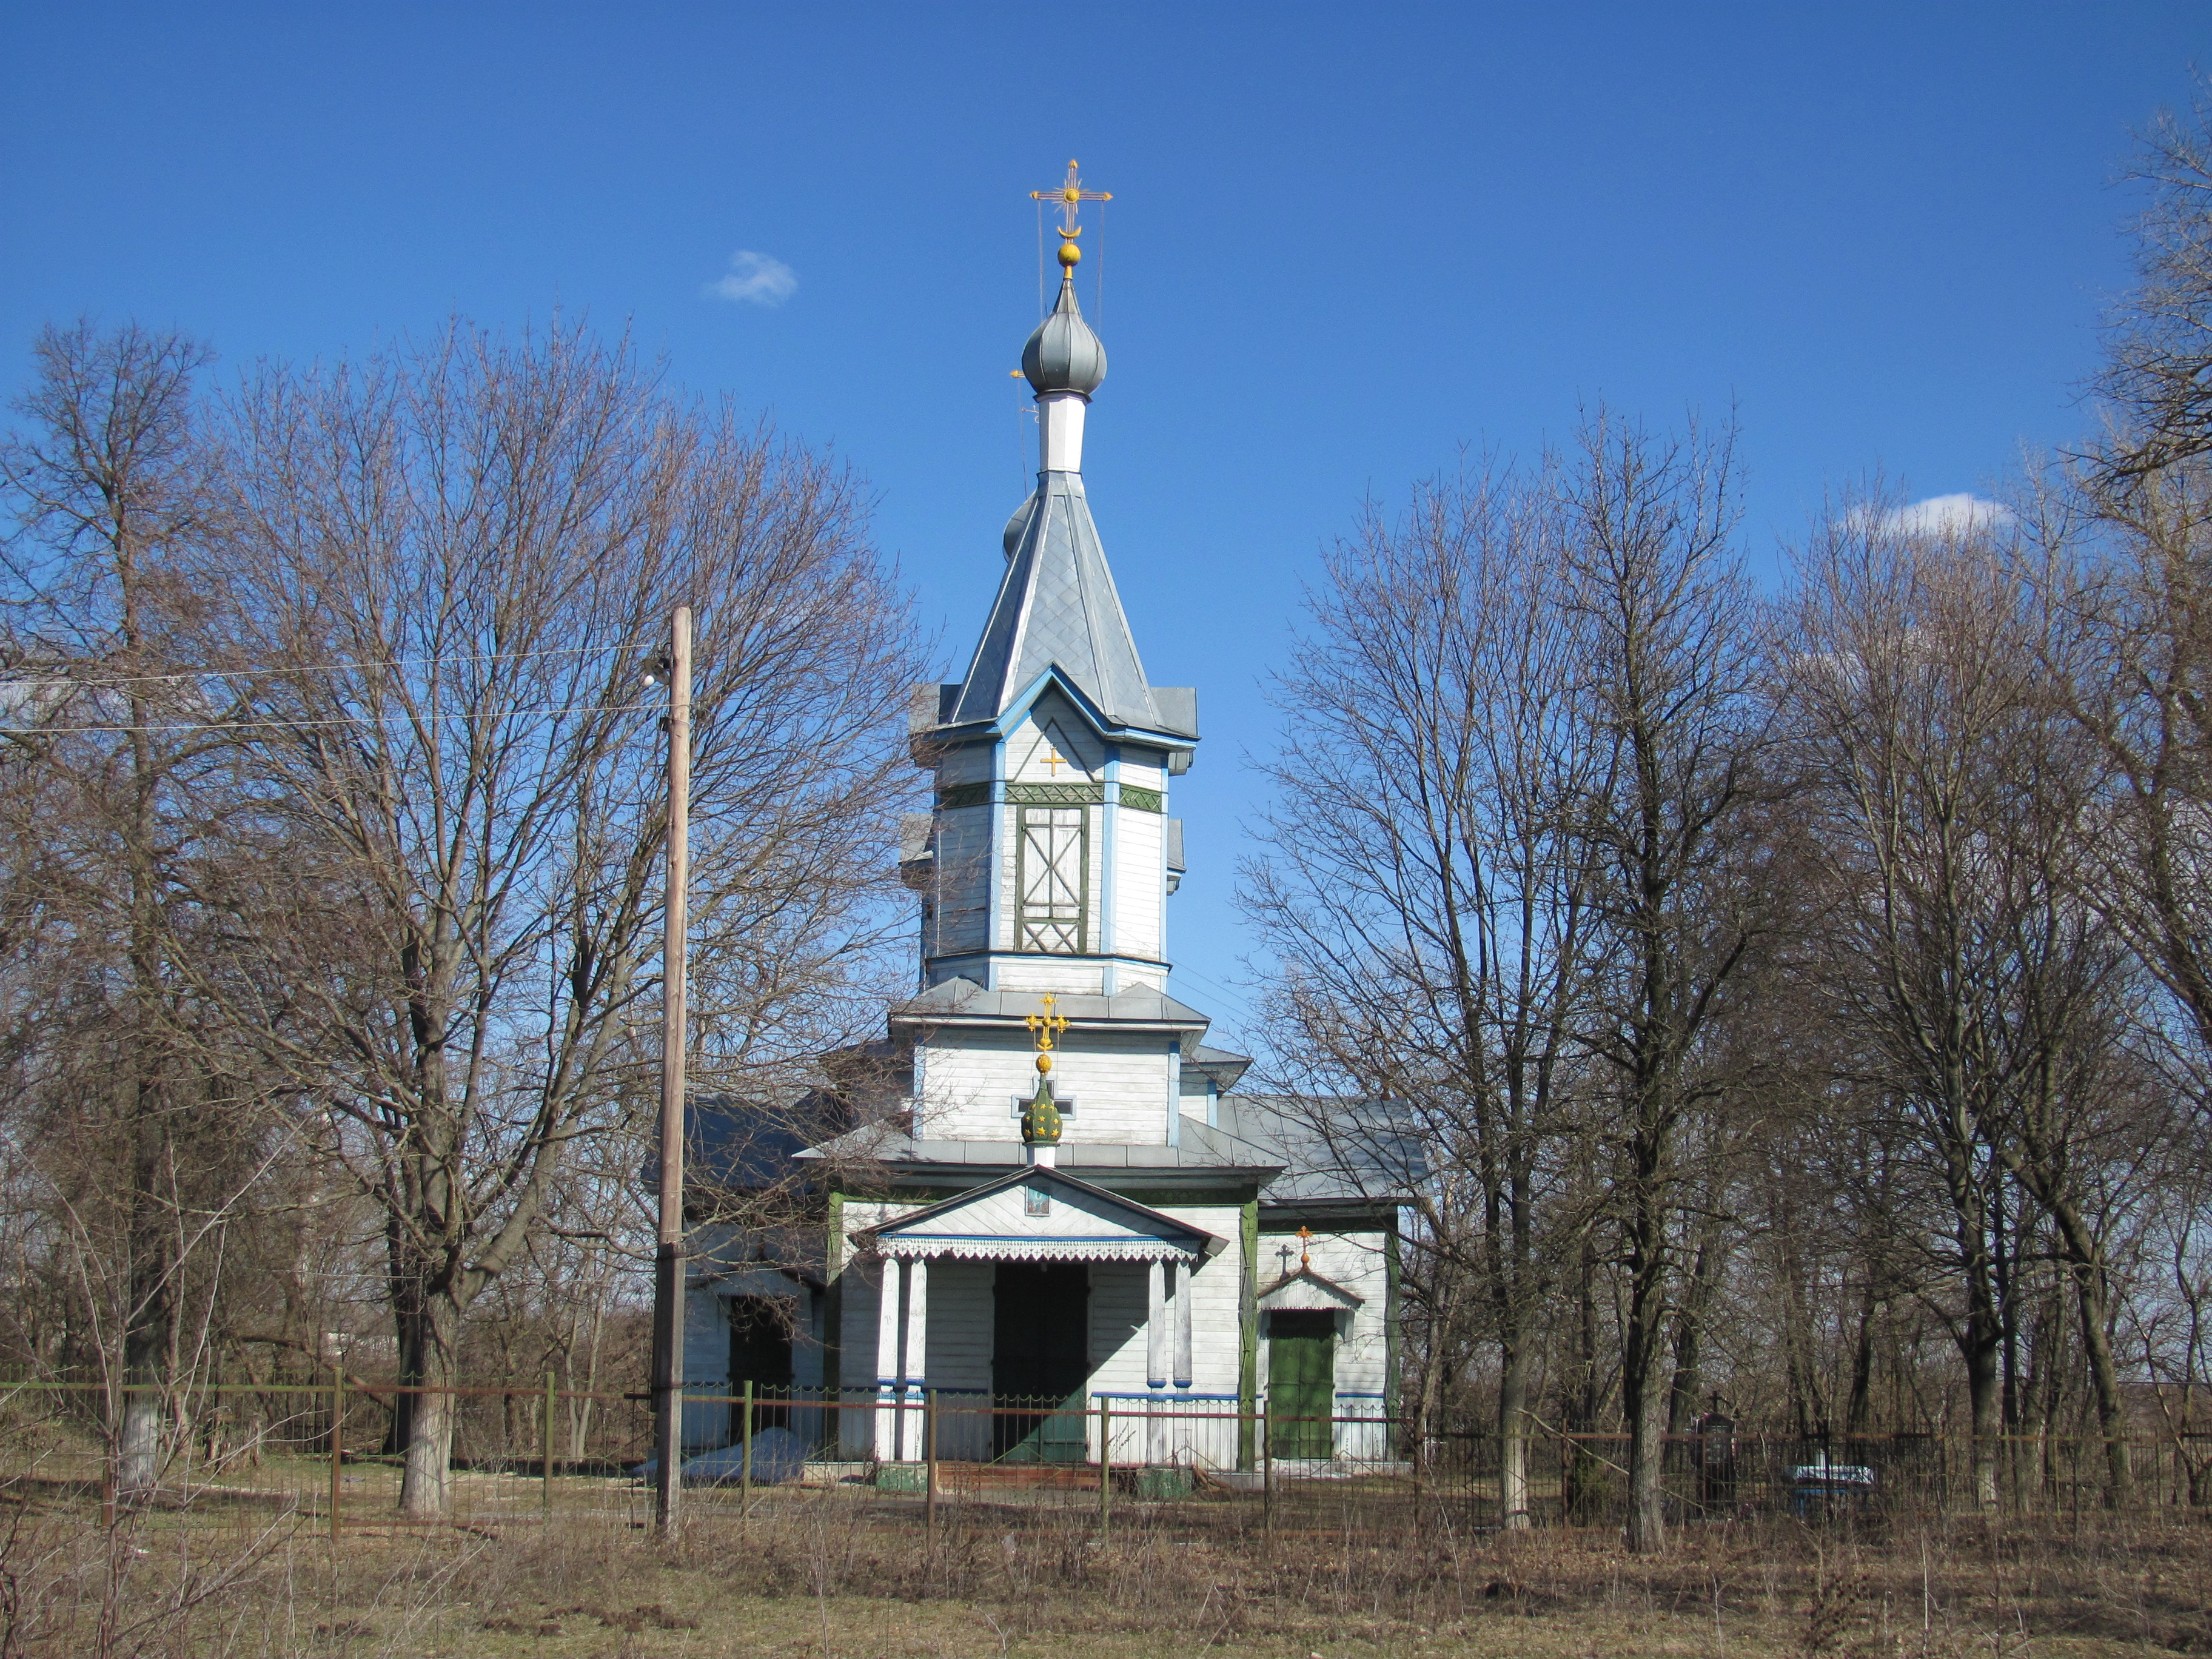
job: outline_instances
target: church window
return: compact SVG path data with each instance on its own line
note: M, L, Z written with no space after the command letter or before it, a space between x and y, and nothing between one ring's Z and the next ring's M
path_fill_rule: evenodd
M1084 904L1086 882L1087 813L1080 807L1023 806L1018 808L1017 950L1078 955L1085 951Z

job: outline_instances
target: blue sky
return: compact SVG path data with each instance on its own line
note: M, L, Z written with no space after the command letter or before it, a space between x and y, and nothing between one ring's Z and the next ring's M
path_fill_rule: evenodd
M1737 410L1751 481L1746 549L1764 568L1833 485L1879 467L1918 497L1974 489L2080 428L2100 310L2124 283L2129 130L2190 95L2191 62L2212 63L2212 9L2189 4L939 7L690 5L64 6L0 3L0 390L20 387L35 328L78 313L183 326L212 341L228 363L337 355L457 313L504 325L579 309L666 358L673 380L770 414L788 434L835 447L873 481L881 544L901 561L957 674L1001 570L999 534L1035 463L1012 368L1037 307L1036 220L1025 192L1055 182L1068 156L1116 198L1086 243L1083 295L1113 360L1091 418L1086 481L1152 679L1198 685L1209 740L1178 793L1194 868L1171 911L1180 993L1236 1034L1241 946L1230 897L1255 785L1241 758L1272 742L1260 683L1280 652L1316 553L1370 492L1387 501L1471 446L1530 449L1598 398L1656 422ZM744 252L790 273L743 300L708 292Z

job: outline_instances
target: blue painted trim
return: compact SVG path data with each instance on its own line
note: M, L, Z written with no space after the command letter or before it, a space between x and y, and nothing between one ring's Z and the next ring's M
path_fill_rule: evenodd
M1104 786L1103 790L1100 901L1100 954L1110 957L1117 953L1115 906L1117 890L1117 853L1121 758L1119 744L1109 742L1105 745ZM1117 975L1110 964L1102 970L1103 990L1109 997L1117 993Z
M1006 792L1006 746L1003 732L992 745L991 771L992 809L989 816L988 863L984 877L987 883L987 937L988 953L985 963L985 989L997 990L994 955L1002 949L1011 951L1018 940L1008 899L1002 896L1008 860L1005 839L1008 830L1008 814L1004 805ZM1012 894L1010 900L1013 908L1018 908L1018 894ZM1000 942L1002 926L1006 943L1002 948Z
M1017 727L1047 687L1056 684L1102 740L1136 741L1146 746L1170 750L1195 748L1200 739L1154 729L1121 725L1112 720L1079 688L1054 665L1041 672L985 729L993 735L1002 738Z
M1189 1401L1235 1402L1241 1397L1234 1393L1179 1393L1172 1397ZM1091 1397L1106 1400L1150 1400L1157 1397L1147 1392L1094 1391Z
M1167 1059L1167 1105L1166 1144L1172 1148L1180 1145L1182 1051L1180 1036L1170 1039Z

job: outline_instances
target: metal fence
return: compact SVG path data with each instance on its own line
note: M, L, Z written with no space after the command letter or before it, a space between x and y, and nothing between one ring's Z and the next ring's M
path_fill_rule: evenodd
M686 1503L745 1512L772 1492L801 1491L931 1521L945 1502L1115 1511L1175 1504L1177 1524L1382 1528L1449 1517L1474 1528L1499 1522L1501 1448L1496 1436L1474 1430L1443 1431L1416 1449L1377 1397L1340 1396L1328 1413L1296 1413L1263 1397L1249 1410L1234 1396L1159 1390L1030 1400L927 1389L758 1390L684 1391ZM235 1382L165 1391L155 1504L181 1513L289 1511L327 1529L394 1523L404 1462L387 1444L395 1404L416 1389L337 1375L307 1384ZM521 1521L561 1512L642 1526L651 1515L652 1401L645 1394L565 1389L551 1376L452 1388L456 1425L447 1518ZM1976 1447L1933 1434L1811 1438L1732 1431L1670 1437L1662 1468L1668 1515L1689 1525L1782 1515L1816 1523L1978 1507ZM112 1422L122 1390L102 1383L29 1379L0 1382L0 1492L100 1504L112 1519L118 1502ZM1540 1432L1528 1445L1525 1514L1535 1526L1618 1527L1626 1502L1626 1436ZM2096 1437L2009 1437L1993 1448L1999 1502L2007 1513L2077 1513L2106 1506L2111 1495L2106 1444ZM2131 1506L2201 1508L2212 1499L2212 1433L2129 1443Z

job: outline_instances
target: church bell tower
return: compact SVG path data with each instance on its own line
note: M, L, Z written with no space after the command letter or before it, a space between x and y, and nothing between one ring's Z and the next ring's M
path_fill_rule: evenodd
M1103 197L1084 190L1072 162L1065 185L1039 197L1059 206L1062 279L1054 307L1024 346L1021 369L1035 395L1039 435L1037 483L1005 528L1006 570L963 680L921 690L908 722L915 761L935 774L933 813L909 830L902 871L922 897L921 978L925 991L959 978L988 991L1115 997L1135 989L1165 990L1167 900L1182 872L1181 822L1170 816L1171 781L1188 770L1198 738L1194 690L1149 684L1088 503L1082 466L1086 413L1107 373L1106 352L1076 300L1079 204Z

